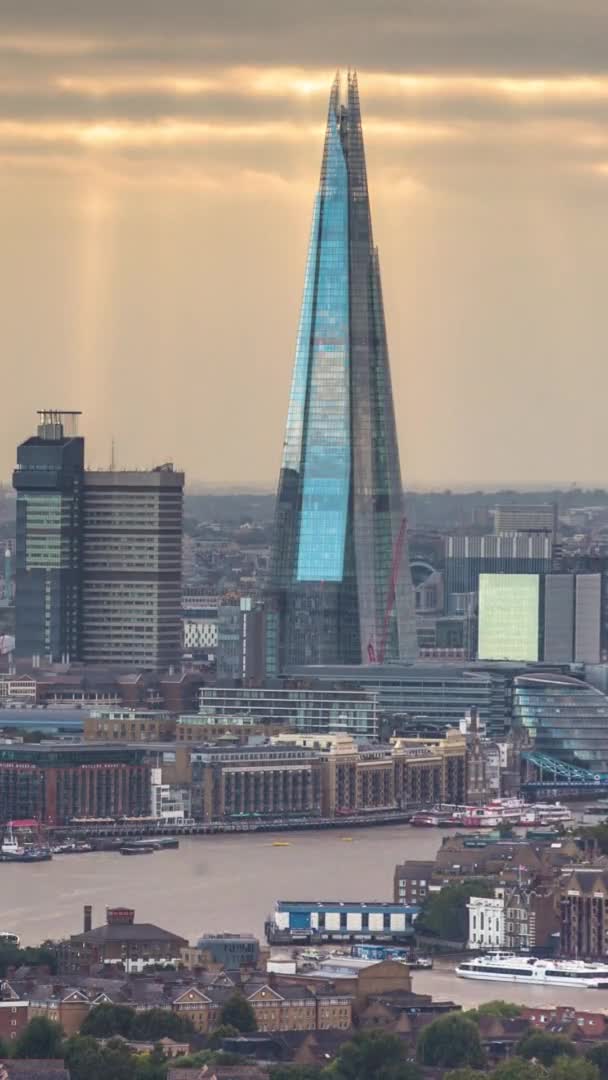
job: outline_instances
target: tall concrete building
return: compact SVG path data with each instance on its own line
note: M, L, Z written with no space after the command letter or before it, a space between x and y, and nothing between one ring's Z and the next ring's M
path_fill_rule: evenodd
M344 97L337 77L331 92L319 191L315 202L277 502L274 545L267 602L267 672L271 676L291 664L322 663L367 663L371 659L410 660L417 654L414 601L405 534L404 506L378 257L373 238L357 80L350 72Z
M497 505L494 512L494 533L537 532L550 534L553 540L556 538L558 518L557 513L557 503L546 503L542 504L523 504Z
M120 665L140 669L165 669L178 662L181 654L181 589L183 495L184 475L169 464L148 471L86 471L84 482L83 519L83 586L82 657L86 663Z
M17 493L16 566L16 652L19 656L58 662L67 658L78 659L80 654L82 511L82 492L84 472L84 440L77 435L77 413L53 410L40 410L37 432L18 447L13 483Z
M218 636L216 658L216 675L218 683L242 680L251 680L259 682L264 676L264 630L265 626L263 606L249 597L241 597L238 603L220 605L218 612Z

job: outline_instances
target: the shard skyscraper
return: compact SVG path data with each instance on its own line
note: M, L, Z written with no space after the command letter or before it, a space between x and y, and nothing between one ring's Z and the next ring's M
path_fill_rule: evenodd
M276 510L274 545L267 601L267 670L270 675L301 664L348 664L415 659L416 647L414 599L407 552L406 527L377 248L373 241L357 79L349 72L344 102L338 76L331 91L319 190L315 202Z

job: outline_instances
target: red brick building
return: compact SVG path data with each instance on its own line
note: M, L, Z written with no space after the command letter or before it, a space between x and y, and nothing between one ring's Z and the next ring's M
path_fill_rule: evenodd
M20 1034L27 1025L29 1017L29 1004L27 1000L20 1000L12 995L6 1000L0 1000L0 1039L9 1044L16 1040Z

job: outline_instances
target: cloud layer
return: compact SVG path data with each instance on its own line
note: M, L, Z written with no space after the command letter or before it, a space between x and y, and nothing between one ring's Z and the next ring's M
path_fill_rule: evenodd
M112 0L90 5L60 0L5 0L0 27L0 286L5 302L3 334L11 409L0 435L0 476L9 474L16 441L28 434L40 405L81 407L93 462L105 463L113 435L124 464L145 464L174 457L194 480L274 484L280 453L312 201L319 168L328 89L337 65L359 68L375 227L380 246L404 472L418 486L551 481L608 482L602 459L606 381L604 357L608 179L608 72L604 55L608 16L603 0L505 0L500 5L483 0L337 0L294 5L277 0Z

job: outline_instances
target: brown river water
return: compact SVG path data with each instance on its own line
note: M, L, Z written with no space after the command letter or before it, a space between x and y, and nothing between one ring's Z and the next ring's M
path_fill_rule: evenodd
M263 939L265 919L277 899L391 900L394 865L406 858L434 858L444 830L425 830L398 825L354 830L348 835L335 831L197 837L182 839L178 850L159 851L150 856L126 857L114 852L55 856L51 862L35 864L0 864L0 929L19 933L24 944L36 944L46 938L59 938L81 931L83 904L93 904L93 926L105 922L105 906L135 907L137 921L150 922L183 935L194 944L202 932L251 932ZM587 1009L608 1009L608 991L602 991L465 981L453 975L454 960L436 962L434 970L413 972L415 990L443 999L451 999L467 1007L496 997L528 1004L568 1004ZM274 840L289 846L273 846Z

